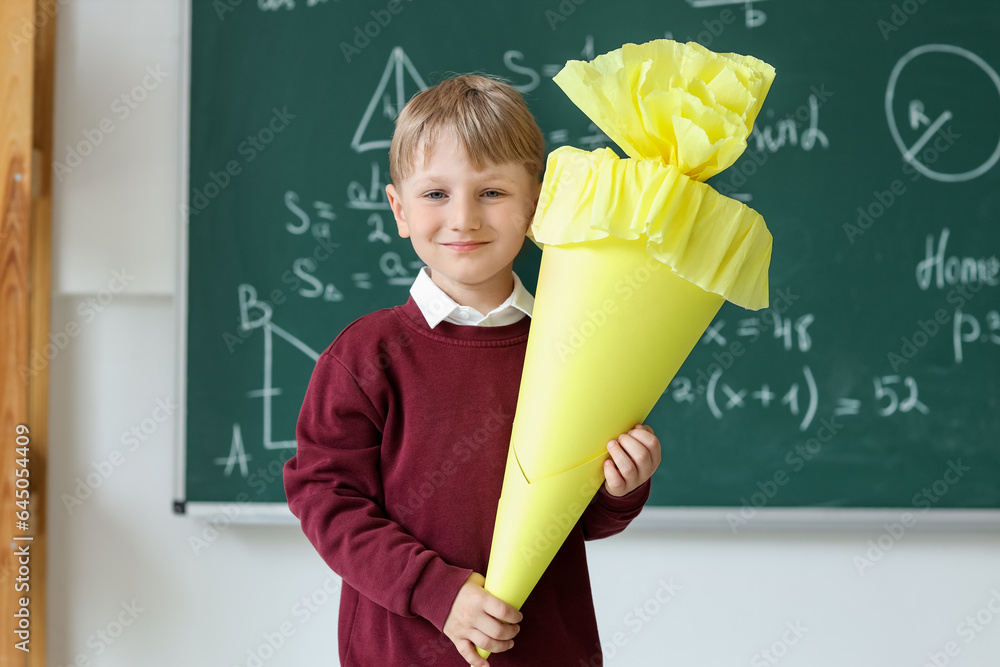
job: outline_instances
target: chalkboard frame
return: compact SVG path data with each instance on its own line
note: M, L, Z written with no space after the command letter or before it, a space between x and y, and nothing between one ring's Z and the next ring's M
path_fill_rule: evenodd
M190 502L186 500L185 484L187 397L188 258L187 253L189 218L187 214L190 168L191 34L192 0L181 3L182 23L180 38L180 96L179 122L180 134L180 174L178 190L177 268L175 306L176 337L175 341L176 385L179 407L175 414L177 436L174 463L174 487L173 512L199 519L225 518L228 523L239 524L295 525L297 521L284 503L264 503L242 502L238 498L224 502ZM918 515L913 529L945 530L994 529L1000 526L1000 509L935 509L909 511L913 508L867 508L761 507L739 532L754 532L765 530L851 530L880 528L897 521L906 513ZM741 512L740 507L682 507L648 506L632 526L639 530L685 530L732 531L727 517Z
M187 213L190 172L189 143L190 139L191 55L192 42L191 25L192 16L191 5L195 0L188 0L180 3L179 60L179 107L178 112L179 134L179 172L177 198L178 223L176 239L177 269L174 305L175 314L175 390L178 400L178 408L175 413L176 445L174 458L173 513L182 515L187 513L185 484L187 399L186 385L188 306L188 261L187 250L189 217Z

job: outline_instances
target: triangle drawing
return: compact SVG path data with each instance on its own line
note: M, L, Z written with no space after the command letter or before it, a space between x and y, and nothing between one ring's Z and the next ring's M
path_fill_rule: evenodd
M365 140L365 135L376 111L380 109L382 118L388 118L387 135L391 137L392 121L405 104L410 96L427 88L423 80L401 47L396 46L392 50L381 78L351 141L351 147L358 154L369 150L389 148L391 138ZM407 86L406 75L409 74L411 85ZM410 95L406 94L409 87Z

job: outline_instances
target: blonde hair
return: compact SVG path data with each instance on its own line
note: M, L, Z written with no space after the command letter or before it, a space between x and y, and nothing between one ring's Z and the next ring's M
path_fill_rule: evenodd
M545 162L545 142L541 131L518 91L501 79L469 74L448 79L415 95L397 116L390 148L390 179L397 184L414 172L417 155L422 149L432 144L441 130L453 130L474 167L479 171L492 164L521 163L535 180L540 182ZM430 152L424 151L424 160Z

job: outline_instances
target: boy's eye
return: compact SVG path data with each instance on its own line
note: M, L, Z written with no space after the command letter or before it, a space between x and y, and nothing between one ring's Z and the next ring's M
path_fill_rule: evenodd
M484 196L488 198L495 198L500 197L502 193L497 190L488 190L484 192Z
M432 191L425 194L429 199L435 200L443 198L445 195L442 191Z

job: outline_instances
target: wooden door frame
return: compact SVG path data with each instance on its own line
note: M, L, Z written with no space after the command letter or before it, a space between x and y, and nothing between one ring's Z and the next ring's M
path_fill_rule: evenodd
M0 556L0 666L44 667L46 661L47 545L46 538L46 504L48 444L48 354L51 300L51 184L55 26L58 0L3 0L0 4L0 148L0 296L0 538L4 543ZM27 488L18 487L18 480L27 480ZM15 631L27 625L20 638Z

